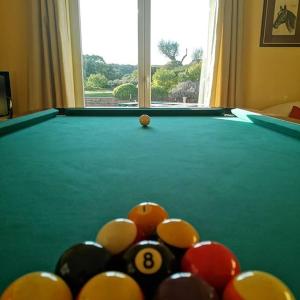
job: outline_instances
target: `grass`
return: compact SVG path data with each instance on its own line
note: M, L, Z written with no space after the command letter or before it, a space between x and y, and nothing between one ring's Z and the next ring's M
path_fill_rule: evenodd
M87 97L113 97L112 90L106 90L102 89L104 90L94 91L85 91L84 96Z

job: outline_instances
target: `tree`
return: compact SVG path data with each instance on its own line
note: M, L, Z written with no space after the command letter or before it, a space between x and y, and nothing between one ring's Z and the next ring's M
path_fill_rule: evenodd
M131 74L127 74L123 76L121 80L123 84L124 83L131 83L135 85L139 84L138 83L138 70L134 70Z
M104 61L103 57L96 55L83 55L83 67L84 79L86 80L92 74L102 73L101 72L101 66L105 65L105 61Z
M197 48L197 50L196 48L192 54L192 60L193 62L197 61L201 61L203 57L203 49L201 48Z
M201 70L202 63L200 62L194 62L187 66L186 64L184 67L184 69L179 69L178 72L178 82L192 81L196 81L195 82L200 80ZM177 69L173 70L176 72Z
M152 86L151 89L151 95L152 99L159 99L163 98L168 97L168 91L166 91L163 87L157 86Z
M86 82L86 86L85 86L87 90L99 90L99 89L107 87L108 81L106 77L102 74L91 74L88 78Z
M191 81L198 81L200 80L201 70L201 66L202 68L201 62L197 62L199 63L194 63L189 66L186 71L187 75L187 79Z
M176 74L174 70L164 69L166 68L161 68L157 70L153 76L152 81L153 86L158 87L158 86L162 88L166 91L170 91L169 90L177 85L178 79Z
M179 43L174 41L169 41L161 40L158 45L160 52L171 60L171 65L174 66L182 65L184 60L187 56L187 48L185 54L180 61L176 59L179 54Z
M104 75L108 80L112 80L121 79L124 75L129 74L130 74L135 70L137 69L137 66L131 65L108 64L106 64L104 59L100 56L96 55L83 55L83 66L84 80L87 80L90 75L93 74L97 74L99 73Z
M178 42L169 41L161 40L158 45L158 47L161 53L168 57L171 61L177 61L176 57L178 56L179 46Z
M137 96L138 90L136 86L132 84L128 83L127 83L119 86L114 89L113 92L114 97L124 100L135 100Z

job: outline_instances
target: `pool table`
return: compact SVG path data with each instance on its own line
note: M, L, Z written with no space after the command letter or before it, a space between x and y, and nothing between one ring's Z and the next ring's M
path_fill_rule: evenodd
M199 231L201 240L214 240L225 244L236 254L243 270L260 270L272 273L282 279L300 300L300 125L243 110L206 109L69 109L61 110L51 109L0 123L0 161L0 293L13 280L25 273L33 271L53 271L58 258L65 249L78 242L95 239L98 230L105 222L118 217L126 217L129 210L139 202L150 201L160 203L169 213L171 217L183 218L193 224ZM151 125L145 129L139 125L138 116L146 111L151 117Z

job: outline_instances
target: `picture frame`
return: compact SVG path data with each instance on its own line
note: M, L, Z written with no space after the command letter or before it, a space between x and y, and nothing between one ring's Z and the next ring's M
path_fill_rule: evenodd
M11 118L12 116L12 103L11 96L10 79L9 72L5 71L0 71L0 117L2 117L7 116Z
M264 5L263 10L261 32L260 47L300 47L300 0L264 0Z

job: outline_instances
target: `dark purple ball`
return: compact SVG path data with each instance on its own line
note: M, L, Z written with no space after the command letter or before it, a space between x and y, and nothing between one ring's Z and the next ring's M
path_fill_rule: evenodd
M185 273L176 273L164 280L160 285L156 293L154 300L218 300L219 298L214 288L212 287L204 281L190 273Z

